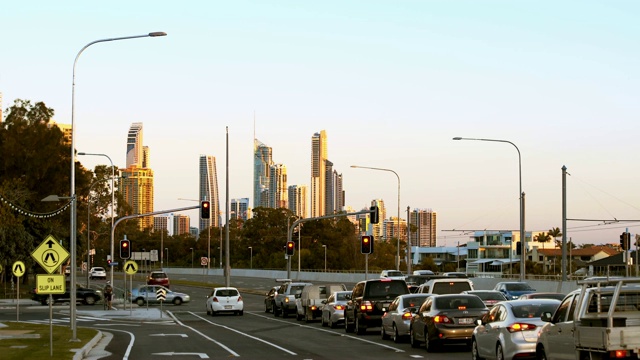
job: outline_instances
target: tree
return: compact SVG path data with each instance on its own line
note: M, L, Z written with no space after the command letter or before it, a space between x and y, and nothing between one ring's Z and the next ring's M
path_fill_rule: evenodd
M548 233L549 233L550 236L554 238L556 248L561 248L562 244L558 242L557 238L563 235L561 231L558 227L554 227L556 228L551 228Z
M551 237L548 233L544 232L541 232L534 237L534 240L542 244L544 250L544 244L547 242L551 241Z

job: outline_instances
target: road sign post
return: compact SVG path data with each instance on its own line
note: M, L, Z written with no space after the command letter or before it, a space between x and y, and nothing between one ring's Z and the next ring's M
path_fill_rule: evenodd
M17 277L18 278L17 285L17 304L16 308L17 312L16 314L17 318L17 321L19 321L19 304L20 289L19 291L20 283L19 278L23 276L25 272L25 266L23 262L21 261L17 261L13 264L12 269L13 275Z
M129 260L124 263L125 281L125 292L126 290L126 275L130 275L130 287L129 294L132 294L132 277L138 270L138 264L133 260ZM131 301L130 306L130 314L132 317L132 310L133 304ZM125 295L125 310L126 308L126 293Z
M156 292L156 297L157 301L160 301L160 318L162 318L162 311L163 302L165 301L166 297L166 292L164 288L159 288Z

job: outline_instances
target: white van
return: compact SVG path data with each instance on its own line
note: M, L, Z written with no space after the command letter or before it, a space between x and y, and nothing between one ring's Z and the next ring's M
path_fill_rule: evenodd
M347 291L345 284L312 284L305 286L302 290L300 297L296 298L295 301L297 316L297 320L304 320L307 322L321 318L323 302L333 293L339 291Z
M459 278L438 278L436 279L432 279L421 285L417 292L417 293L440 294L458 294L464 291L470 291L474 290L473 283L469 279Z

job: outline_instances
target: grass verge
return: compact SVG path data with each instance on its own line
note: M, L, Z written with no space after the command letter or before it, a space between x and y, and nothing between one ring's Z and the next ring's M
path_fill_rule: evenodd
M90 341L99 332L95 329L81 328L76 328L76 337L79 341L72 342L72 331L70 327L66 326L56 326L54 325L51 332L48 324L34 324L22 322L3 322L7 327L0 328L0 335L13 334L26 334L30 336L38 335L40 337L34 338L0 338L0 353L3 360L46 359L72 359L75 354L72 349L80 349ZM52 333L53 355L50 355L50 333Z

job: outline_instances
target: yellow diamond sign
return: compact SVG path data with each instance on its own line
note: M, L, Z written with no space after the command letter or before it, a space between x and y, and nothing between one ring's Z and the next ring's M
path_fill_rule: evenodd
M31 255L40 266L50 274L56 271L61 264L69 258L69 254L52 235L48 235L44 240L32 253Z

